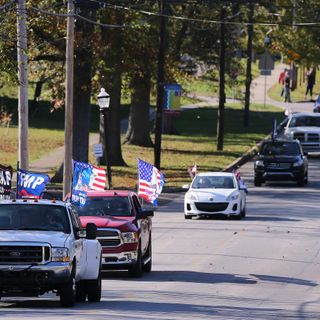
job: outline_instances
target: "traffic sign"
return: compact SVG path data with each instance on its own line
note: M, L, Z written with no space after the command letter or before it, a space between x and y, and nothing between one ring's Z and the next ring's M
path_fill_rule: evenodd
M103 156L103 151L102 144L94 144L93 147L93 152L95 157L98 158Z

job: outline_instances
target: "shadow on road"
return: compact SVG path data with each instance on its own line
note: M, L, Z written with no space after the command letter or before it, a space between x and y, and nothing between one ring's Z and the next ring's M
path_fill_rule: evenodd
M272 276L268 275L264 275L250 274L252 276L259 279L259 280L273 282L277 282L291 284L308 286L313 287L318 285L318 283L312 281L301 279L288 277Z

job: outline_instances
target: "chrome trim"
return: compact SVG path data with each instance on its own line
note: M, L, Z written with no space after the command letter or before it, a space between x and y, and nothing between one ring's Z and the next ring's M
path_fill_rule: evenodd
M97 228L97 240L119 240L119 245L115 246L102 246L102 248L115 248L120 247L123 243L122 236L121 238L121 233L118 229L112 228ZM100 231L108 231L113 232L118 234L118 237L112 236L99 236L98 233Z
M129 252L111 253L103 253L102 256L102 265L117 265L134 263L137 261L138 251L127 251ZM117 259L117 261L113 261L107 262L106 263L105 258L113 258ZM133 256L130 260L128 257L129 255Z

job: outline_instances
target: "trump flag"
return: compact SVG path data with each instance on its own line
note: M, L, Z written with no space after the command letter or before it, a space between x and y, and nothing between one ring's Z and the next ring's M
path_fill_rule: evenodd
M156 167L142 160L138 159L139 184L138 189L138 196L144 199L148 202L156 206L158 205L157 199L161 192L165 181L164 176Z
M49 176L45 174L36 173L19 169L18 171L17 192L17 198L29 197L36 198L41 198L47 184L50 180Z

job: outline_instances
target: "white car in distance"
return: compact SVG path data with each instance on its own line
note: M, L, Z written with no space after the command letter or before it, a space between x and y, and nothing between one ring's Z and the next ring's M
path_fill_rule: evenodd
M194 216L225 215L228 216L232 216L240 218L245 217L246 211L246 190L243 185L240 185L240 182L234 173L220 172L203 172L205 173L200 173L195 176L190 187L187 185L182 187L189 190L185 193L184 204L184 213L185 219L190 219Z

